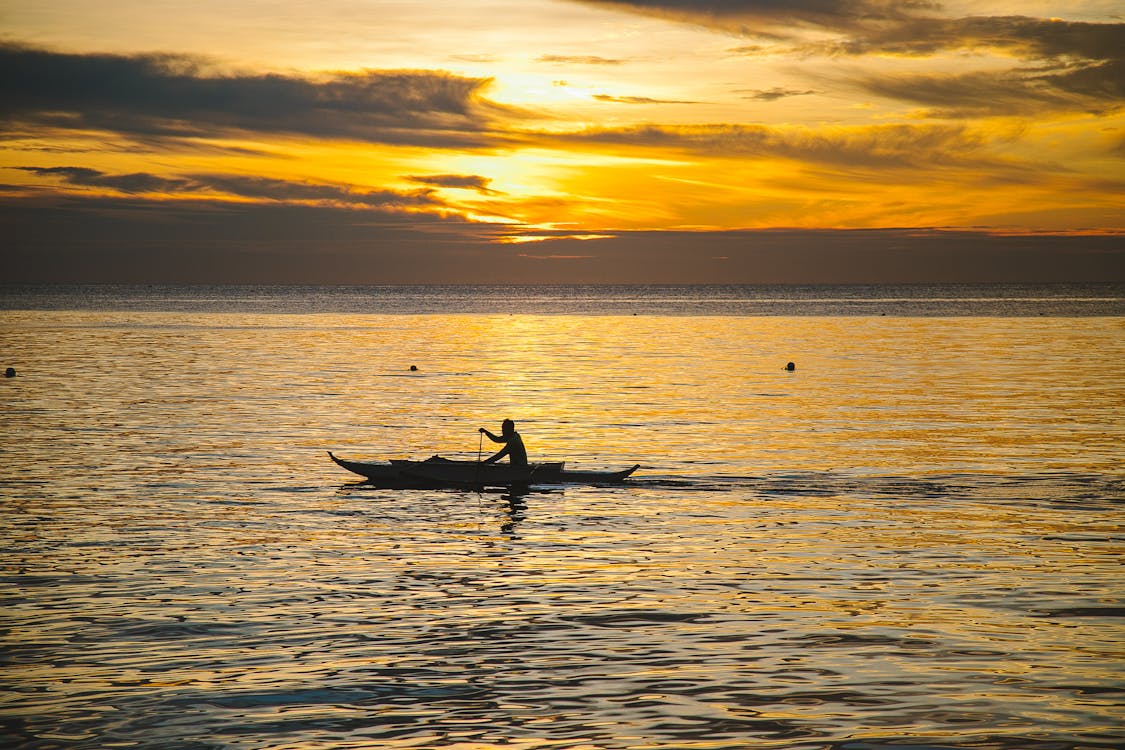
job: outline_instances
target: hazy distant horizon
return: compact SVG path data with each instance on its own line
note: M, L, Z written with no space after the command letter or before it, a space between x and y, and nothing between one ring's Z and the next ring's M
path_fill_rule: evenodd
M982 231L898 229L844 230L741 230L698 232L623 232L587 239L560 237L515 244L493 242L485 236L468 239L402 228L393 242L380 239L383 230L352 224L344 228L300 220L306 209L274 208L275 220L255 221L249 237L242 218L226 211L186 217L150 211L140 223L131 212L70 215L65 209L11 210L0 206L0 224L8 232L4 276L11 283L394 284L727 284L1031 283L1125 281L1125 235L996 234Z
M530 315L763 316L1031 317L1125 317L1125 283L1061 283L1036 284L769 284L639 284L267 285L84 284L0 285L0 311L108 311L165 313L356 314L495 315L526 314Z

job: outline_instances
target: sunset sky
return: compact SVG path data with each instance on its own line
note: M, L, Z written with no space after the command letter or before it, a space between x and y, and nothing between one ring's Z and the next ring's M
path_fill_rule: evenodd
M849 0L688 2L684 0L320 0L313 2L262 0L0 0L0 230L5 237L0 275L12 281L331 282L825 282L991 280L1125 280L1125 8L1119 0Z

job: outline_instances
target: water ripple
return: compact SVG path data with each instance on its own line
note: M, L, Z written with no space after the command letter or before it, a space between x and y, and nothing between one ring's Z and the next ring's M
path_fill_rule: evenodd
M1114 318L1036 320L631 318L628 341L617 319L516 316L178 316L44 313L12 315L0 336L21 357L19 377L1 392L0 427L9 436L0 465L0 692L0 734L12 750L109 747L266 750L331 748L771 750L1106 750L1122 746L1121 463L1122 328ZM525 494L394 490L354 484L323 456L327 447L358 457L425 456L442 446L475 457L477 427L501 413L520 416L530 448L585 464L641 462L645 468L626 487L552 487ZM782 350L806 352L793 376L773 362ZM425 353L425 378L401 377L403 361Z

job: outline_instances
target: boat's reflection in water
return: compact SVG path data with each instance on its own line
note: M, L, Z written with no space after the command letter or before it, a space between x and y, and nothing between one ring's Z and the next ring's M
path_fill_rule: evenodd
M458 490L459 493L476 493L478 501L478 508L483 515L486 511L485 502L490 497L496 497L503 502L502 506L497 504L496 508L500 511L500 532L509 535L515 535L517 526L526 519L529 508L527 499L533 494L548 494L559 491L555 489L546 489L526 484L514 484L503 487L481 487L470 490ZM344 492L371 490L420 490L415 482L393 480L373 480L346 484L341 487ZM435 488L430 491L450 492L448 488Z
M501 499L507 502L507 520L499 527L502 533L512 535L516 533L517 524L525 520L528 509L527 497L530 493L530 488L512 488L508 494L501 495Z

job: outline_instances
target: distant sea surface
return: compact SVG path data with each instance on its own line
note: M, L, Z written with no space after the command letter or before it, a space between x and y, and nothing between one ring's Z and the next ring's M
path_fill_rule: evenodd
M796 750L1107 750L1125 745L1123 508L1125 489L1125 286L1103 285L840 287L276 287L0 286L0 365L17 373L0 381L0 740L2 748L401 748L598 750L792 748ZM571 468L643 467L622 487L536 487L529 493L375 489L330 462L325 451L365 460L440 455L470 459L495 448L476 431L514 418L533 460L566 460Z
M130 285L0 285L0 309L186 312L425 314L474 314L503 313L584 315L853 316L881 315L924 316L1125 316L1125 284L1099 284L997 284L825 285L791 286L780 285L642 286L598 285L574 286L191 286Z

